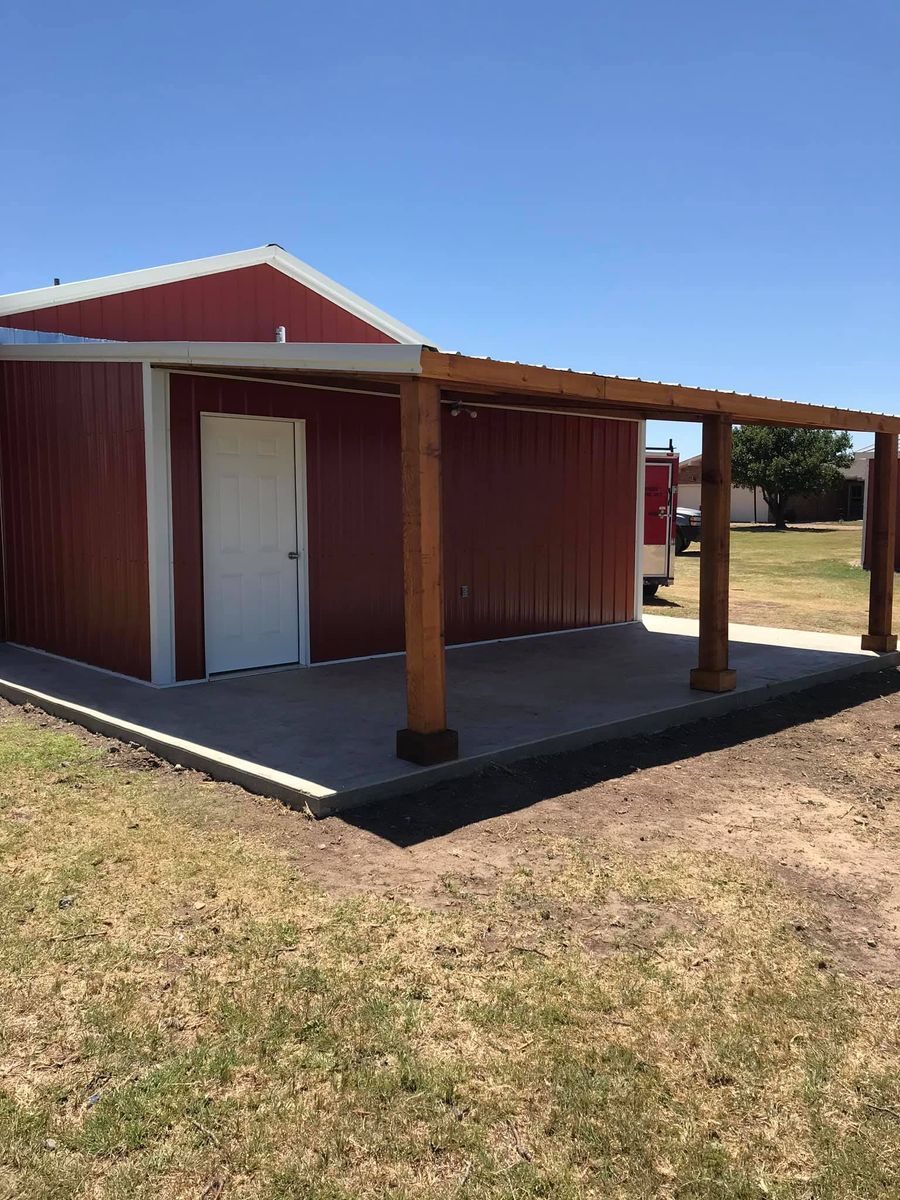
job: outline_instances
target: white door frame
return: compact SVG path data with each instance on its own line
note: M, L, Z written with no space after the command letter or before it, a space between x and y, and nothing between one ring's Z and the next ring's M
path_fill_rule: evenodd
M257 415L246 413L232 413L213 410L200 410L200 419L206 416L239 420L272 421L293 425L294 434L295 468L295 488L297 521L298 581L298 666L307 668L310 664L308 536L306 419ZM203 601L204 605L204 658L208 661L206 649L206 591L204 550L201 550L201 567L204 571ZM203 465L201 440L200 469L201 495L201 548L205 531L205 516L202 505L202 479ZM272 667L247 668L247 671L276 671L290 669L294 664ZM205 668L206 679L210 679L209 670Z

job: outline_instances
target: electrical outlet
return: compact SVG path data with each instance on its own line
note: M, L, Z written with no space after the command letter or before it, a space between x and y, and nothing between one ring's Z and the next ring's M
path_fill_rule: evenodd
M469 598L469 585L460 585L459 593L461 598Z

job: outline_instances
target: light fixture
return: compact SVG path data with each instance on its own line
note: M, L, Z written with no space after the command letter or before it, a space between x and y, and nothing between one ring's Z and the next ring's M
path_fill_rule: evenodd
M476 409L462 404L460 401L455 401L450 409L450 415L456 417L464 413L473 419L477 418L478 414Z

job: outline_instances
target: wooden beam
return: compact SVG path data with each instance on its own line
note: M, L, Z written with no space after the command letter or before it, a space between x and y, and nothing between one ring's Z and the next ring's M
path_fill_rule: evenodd
M862 649L886 653L897 649L897 636L892 632L898 477L897 438L894 434L876 434L870 485L873 489L871 517L870 584L868 633L862 636Z
M726 417L733 423L758 423L869 432L900 433L900 417L824 406L788 402L784 400L655 382L627 379L456 355L425 349L421 353L421 373L449 389L484 389L491 392L540 395L562 401L584 400L629 410L639 410L639 415L671 420L683 413L692 414L696 420L711 414Z
M457 733L446 728L446 703L442 535L441 524L441 391L436 384L419 379L403 381L400 387L407 716L407 727L397 732L396 750L398 757L426 766L458 757Z
M697 690L720 692L734 690L737 674L729 668L728 630L732 429L729 418L716 416L704 418L702 441L699 648L698 667L691 672L691 687Z

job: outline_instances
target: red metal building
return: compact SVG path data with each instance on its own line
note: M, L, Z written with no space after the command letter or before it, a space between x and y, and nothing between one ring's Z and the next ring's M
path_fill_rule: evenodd
M275 246L0 298L0 508L3 587L0 638L165 686L221 672L400 652L404 644L399 401L396 390L368 382L352 388L333 371L344 347L358 361L368 345L402 363L403 348L430 342ZM449 644L522 636L635 620L640 613L636 534L641 518L643 421L556 414L509 406L480 407L476 397L443 406L443 503L446 637ZM322 345L322 368L313 381L287 376L282 366Z

